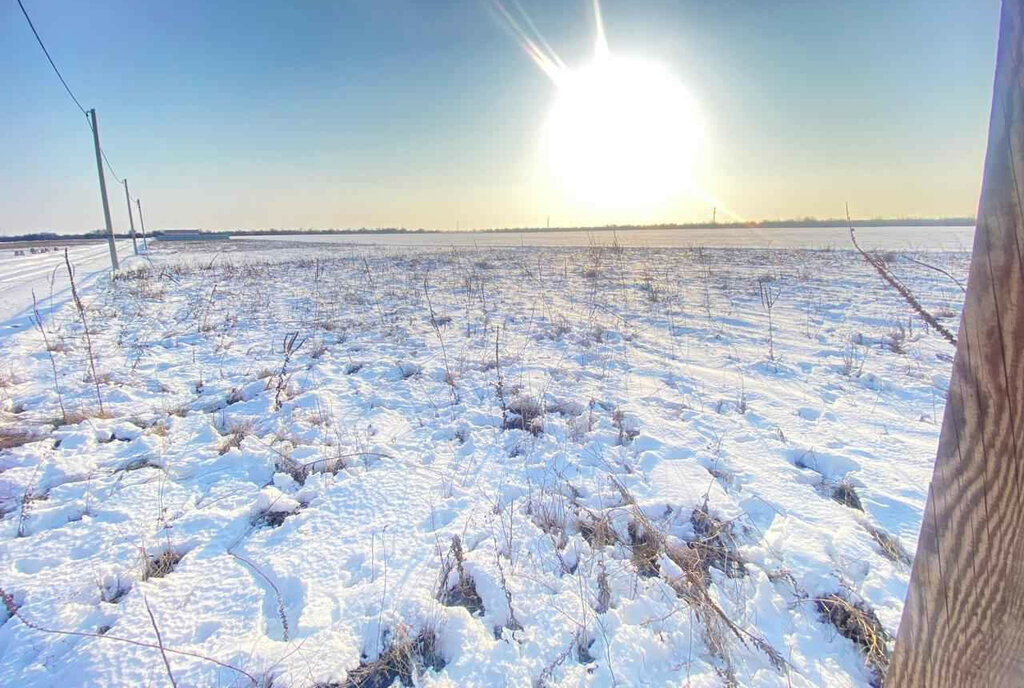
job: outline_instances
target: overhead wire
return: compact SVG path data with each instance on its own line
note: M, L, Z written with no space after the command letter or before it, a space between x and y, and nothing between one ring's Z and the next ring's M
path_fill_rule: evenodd
M19 7L39 45L53 70L62 84L68 95L82 113L88 120L89 116L88 112L83 106L72 90L60 71L43 41L24 5L22 0L17 0ZM117 175L105 152L100 145L100 150L101 156L106 167L110 173L118 183L123 183L123 179ZM94 124L89 120L88 125L91 131Z
M82 113L84 115L88 116L86 111L72 91L51 56L34 25L24 5L21 0L17 0L19 6L35 37L38 43L42 49L52 68L60 80L68 94Z
M118 176L114 170L105 153L101 145L100 151L102 158L107 168L110 173L119 184L123 184L123 179Z

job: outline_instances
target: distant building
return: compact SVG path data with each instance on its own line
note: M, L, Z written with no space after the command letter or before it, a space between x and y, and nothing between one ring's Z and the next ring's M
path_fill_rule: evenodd
M220 240L226 239L230 239L230 234L225 232L204 232L198 229L166 229L154 233L154 237L161 240L178 241Z

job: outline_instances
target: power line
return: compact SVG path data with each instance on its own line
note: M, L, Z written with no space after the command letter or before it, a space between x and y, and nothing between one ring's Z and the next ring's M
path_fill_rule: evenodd
M104 162L108 170L118 183L123 183L123 179L118 176L114 170L106 155L104 151L101 146L100 152Z
M36 39L53 69L70 97L82 113L88 118L88 113L77 98L62 75L51 56L34 25L22 1L23 0L17 0L18 4ZM123 179L118 176L106 155L102 147L100 151L105 166L118 183L123 183ZM89 124L90 130L93 125Z
M34 35L54 71L60 80L68 94L82 113L83 115L88 116L86 111L74 94L67 83L54 62L27 12L22 0L17 0L18 4Z

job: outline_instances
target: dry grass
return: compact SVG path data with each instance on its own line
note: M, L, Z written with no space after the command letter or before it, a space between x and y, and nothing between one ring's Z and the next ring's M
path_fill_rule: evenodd
M833 625L839 634L853 642L863 653L869 666L875 674L875 685L881 685L890 662L890 653L888 645L892 638L884 628L874 612L864 604L851 602L840 594L833 594L813 600L823 620Z
M153 461L148 457L140 457L129 460L116 470L130 473L145 468L154 468L160 470L164 470L163 466Z
M879 528L869 523L863 523L864 527L878 546L885 557L891 561L910 566L913 561L912 557L905 549L898 539Z
M717 670L725 685L738 685L732 665L731 646L736 642L745 647L751 646L766 655L773 666L780 671L788 671L789 665L777 650L760 636L739 626L730 619L708 590L710 584L708 550L689 543L680 547L658 531L639 509L634 509L633 518L629 526L633 550L633 560L639 570L650 561L657 565L657 558L662 551L682 572L679 576L665 576L667 583L694 611L703 624L706 644L718 663Z
M713 566L723 572L730 578L739 578L746 575L745 565L738 553L731 523L722 521L709 514L706 500L703 506L694 510L691 515L691 522L696 538L689 546L696 551L702 566L708 567Z
M530 396L518 395L509 400L507 407L507 413L503 426L505 430L513 429L524 430L536 436L543 432L543 409L539 401Z
M619 541L618 534L614 531L608 514L597 514L585 509L584 516L578 521L577 526L582 537L592 548L597 549L614 544Z
M274 528L281 526L287 518L296 512L267 510L258 514L253 520L253 527L262 527L264 526Z
M218 447L218 454L223 455L234 448L239 448L243 440L247 437L253 434L255 426L254 421L249 420L245 421L234 421L227 423L224 429L224 435L221 440Z
M343 682L319 683L314 688L390 688L397 681L403 686L415 686L414 677L426 669L440 671L446 663L439 650L437 637L433 629L423 629L415 636L411 636L405 626L400 626L393 641L383 653L374 661L365 661L350 671Z
M19 430L11 428L0 428L0 450L14 448L44 439L46 436L27 430Z
M864 511L862 503L852 483L844 479L831 488L831 498L835 501L846 506L860 511Z
M109 419L114 416L104 410L81 408L75 410L69 411L64 419L58 419L53 422L56 426L64 425L75 425L89 420L98 419Z
M618 408L614 410L612 417L612 425L616 428L618 433L617 442L618 446L624 446L630 443L639 435L639 431L634 428L628 426L626 422L626 416L622 410Z
M131 591L132 587L132 581L128 579L123 579L118 576L112 580L97 584L99 588L101 600L106 603L115 604L119 603L121 599Z
M191 408L186 404L182 404L168 409L166 412L169 416L183 417L187 416Z
M464 557L460 537L456 534L452 539L448 554L442 557L442 565L439 589L436 597L444 606L460 606L466 608L471 615L482 615L484 611L484 604L476 589L475 581L464 569ZM448 580L453 570L458 574L454 585L448 586Z
M628 533L632 550L632 560L638 572L641 577L654 577L660 574L659 558L662 547L662 540L647 520L638 518L630 521L628 528Z
M142 580L146 581L153 578L161 578L174 571L184 555L176 551L168 549L156 556L145 555L143 567Z

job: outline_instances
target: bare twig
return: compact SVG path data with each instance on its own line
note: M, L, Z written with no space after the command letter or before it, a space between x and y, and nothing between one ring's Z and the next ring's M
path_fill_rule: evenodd
M495 346L496 389L501 407L502 415L502 427L505 428L508 424L508 406L505 399L503 382L501 373L499 347L500 335L500 327L496 327Z
M143 594L143 600L157 639L157 642L172 688L178 688L173 675L169 661L166 653L158 626L147 599Z
M59 378L52 349L40 315L34 290L32 290L34 321L42 336L51 366L54 381L54 385L62 415L62 423L67 425L67 415L59 382Z
M276 584L258 567L252 562L246 558L228 549L229 554L246 565L267 582L275 594L279 616L282 624L282 636L284 641L288 643L290 632L282 596L280 591Z
M296 344L299 333L296 331L285 335L283 341L283 362L278 377L275 396L275 409L280 409L281 405L281 398L287 385L287 369L292 356L304 345L308 338L304 338Z
M963 283L947 271L943 269L907 255L902 256L907 260L913 263L940 273L944 275L957 285L964 294L967 290Z
M22 496L20 507L17 533L17 537L24 537L27 522L28 512L28 504L32 498L33 486L37 485L36 478L41 464L37 462L30 481L30 486L26 488Z
M259 682L255 676L240 668L207 656L193 652L163 647L155 644L110 635L91 632L71 631L43 627L25 618L20 612L11 595L0 587L0 597L10 616L16 618L28 627L39 632L68 636L94 638L120 642L141 647L160 650L161 652L196 658L236 672L248 678L253 686L257 686Z
M769 332L769 360L776 361L774 347L773 309L781 295L781 288L778 284L775 276L764 276L758 279L758 285L760 298L762 305L768 316Z
M440 329L440 325L435 314L430 297L427 280L424 278L423 288L428 307L430 314L431 323L440 344L445 370L445 381L449 385L450 391L452 397L453 405L458 403L458 396L455 379L450 367L446 346Z
M98 401L101 415L105 415L104 407L100 390L100 383L96 373L94 356L90 332L87 321L85 308L79 296L74 279L74 272L69 259L67 247L64 252L65 263L67 268L73 300L82 323L85 335L89 360L91 374L95 387L96 394Z
M887 267L882 259L865 252L856 241L855 231L850 220L849 211L847 207L847 217L852 242L857 250L872 267L878 272L880 276L902 296L916 313L930 326L934 329L955 347L957 343L955 336L921 305L919 301L905 285L897 279Z

